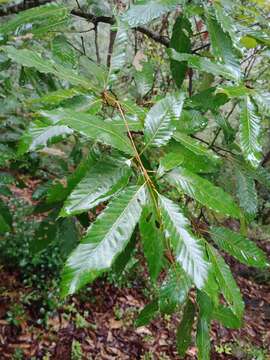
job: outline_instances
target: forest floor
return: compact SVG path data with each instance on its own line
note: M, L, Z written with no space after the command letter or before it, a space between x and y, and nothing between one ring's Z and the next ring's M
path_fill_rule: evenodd
M38 304L33 301L25 301L33 289L26 288L21 280L20 270L1 266L0 289L0 360L10 359L19 360L23 359L62 360L80 360L127 359L156 360L179 359L175 346L175 334L179 318L175 316L167 316L156 318L149 326L134 328L134 321L139 311L149 300L149 295L143 290L143 286L136 280L124 287L119 287L103 280L98 280L90 287L59 306L52 316L47 319L47 324L37 322L39 315L37 311ZM237 282L241 289L246 306L244 325L242 329L236 330L226 329L214 322L211 329L212 347L211 359L270 359L270 294L269 273L264 280L255 270L238 264L228 257L225 259L230 263ZM266 238L258 241L258 245L270 254L270 241ZM196 347L192 344L185 359L196 359Z

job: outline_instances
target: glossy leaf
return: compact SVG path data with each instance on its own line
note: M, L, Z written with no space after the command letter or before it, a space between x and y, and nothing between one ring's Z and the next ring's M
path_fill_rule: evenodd
M173 136L175 140L179 142L185 147L196 155L206 157L208 161L213 163L216 166L221 162L220 158L210 149L205 146L197 140L185 134L178 131L176 131Z
M229 35L225 33L219 24L213 12L208 11L207 16L207 28L209 32L212 49L211 47L212 52L216 58L217 61L222 61L231 71L234 75L236 79L240 79L241 73L240 64L235 53L234 49L233 44Z
M221 76L225 78L226 79L237 80L240 78L239 77L235 75L234 71L232 71L230 67L226 66L225 64L221 64L210 60L208 58L202 57L195 55L180 53L177 52L173 49L168 49L168 53L171 59L181 62L186 61L190 67L195 69L201 71L217 76Z
M166 175L166 179L173 185L183 192L203 205L216 212L224 215L233 217L240 218L240 211L238 207L231 196L225 192L222 188L216 186L209 181L197 175L182 167L178 167Z
M253 267L263 268L267 266L267 258L265 254L261 249L257 247L255 243L242 235L231 230L226 228L218 227L212 227L210 232L213 240L218 245L220 249L225 251L234 257L239 261L249 266L255 266Z
M173 120L180 117L184 100L184 95L185 94L181 93L175 96L170 95L156 103L150 110L147 115L145 121L145 126L144 130L146 146L154 146L159 147L166 144L172 136L175 129L172 119Z
M242 321L237 317L235 315L229 307L225 307L224 305L219 305L218 307L213 310L212 318L218 321L224 326L229 328L236 329L240 328L242 325Z
M172 35L169 46L174 49L178 52L189 53L191 48L191 42L190 40L192 31L190 21L182 15L177 17L177 18L174 24ZM173 78L178 88L181 88L183 81L184 81L187 69L187 62L180 63L180 62L171 59L170 65Z
M98 205L98 204L107 200L113 195L122 189L127 183L131 172L129 167L123 162L117 162L114 158L97 162L77 185L66 200L63 208L60 214L62 216L68 216L80 213L89 210Z
M18 64L23 66L37 69L39 72L47 74L52 74L61 79L70 82L70 84L77 86L81 86L88 89L92 88L90 82L86 80L75 72L75 71L65 67L63 65L56 63L49 59L44 58L41 54L36 51L31 50L27 49L17 49L11 46L2 46L0 49L4 50L7 53L8 57Z
M261 130L261 120L257 113L256 107L250 98L246 96L242 103L241 109L240 120L240 144L243 154L245 158L253 167L257 167L259 165L261 157L260 132Z
M183 311L183 315L180 323L177 329L177 333L176 337L177 343L177 350L180 357L184 357L187 350L191 342L192 336L192 329L194 321L195 315L195 307L193 303L188 299L187 303Z
M209 261L211 262L217 282L218 282L221 293L222 292L225 299L230 306L234 314L240 319L242 318L244 309L244 305L240 291L233 277L229 267L224 260L210 244L207 244L207 250L209 257Z
M207 126L208 120L205 116L202 115L200 111L194 110L183 110L181 114L181 115L180 119L174 122L175 125L177 130L184 133L189 134L193 134L197 132L201 131Z
M93 140L96 140L107 145L111 145L111 146L128 154L132 154L133 150L130 144L128 137L123 134L124 126L119 131L119 126L110 123L86 113L78 113L74 111L61 109L59 110L43 112L43 114L53 120L58 121L66 125L79 132L85 136Z
M109 269L118 255L125 248L140 217L143 206L146 200L146 192L144 184L143 186L133 186L129 187L113 200L105 210L89 228L81 243L69 257L64 268L62 276L62 295L72 294L83 286L92 281L103 272Z
M134 27L146 24L157 18L158 18L170 11L174 9L179 2L180 1L172 1L169 3L165 0L159 0L155 1L151 1L146 4L139 5L135 5L131 6L129 10L122 16L122 20L128 22L129 26Z
M176 258L176 260L185 271L191 278L198 288L202 287L207 277L208 265L204 258L203 248L202 247L199 240L191 233L188 220L184 216L177 205L169 199L159 194L159 202L165 229L168 233L168 237Z
M239 168L236 168L236 186L237 196L239 200L239 204L240 206L243 210L250 218L254 218L257 212L258 204L257 193L256 189L255 182L251 176L246 172Z

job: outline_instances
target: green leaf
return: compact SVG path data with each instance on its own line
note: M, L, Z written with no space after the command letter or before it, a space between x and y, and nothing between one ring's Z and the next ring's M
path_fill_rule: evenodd
M113 124L113 122L106 122L103 120L93 116L86 113L78 113L74 111L59 109L61 110L48 111L42 113L54 121L60 121L65 124L89 138L111 146L128 154L133 154L133 150L129 140L122 130L125 128L119 129L119 124Z
M68 42L66 37L63 35L57 35L53 40L51 44L52 51L54 59L60 63L65 66L74 67L76 63L76 54L74 50Z
M19 154L22 154L28 151L33 151L39 149L48 145L57 139L62 139L67 136L72 134L74 131L67 126L63 125L48 125L40 121L36 121L30 125L28 132L24 134L21 140L19 147Z
M212 238L219 248L225 251L234 257L241 262L249 266L252 266L260 268L265 268L267 265L267 258L265 254L261 249L257 247L255 243L247 238L238 233L232 231L226 228L218 227L212 227L210 233Z
M240 206L247 215L252 219L256 215L258 207L258 204L257 193L254 179L246 172L241 169L242 168L237 167L235 168L236 174L236 184L237 198L238 196Z
M169 270L165 280L162 284L159 290L159 308L161 313L171 314L175 311L176 307L180 306L185 302L192 284L190 279L181 268L175 264Z
M252 96L256 103L262 116L270 116L270 93L268 92L261 93L260 91L258 94L258 92L254 95Z
M208 58L200 57L196 55L187 54L181 53L176 52L174 49L167 49L168 53L171 59L181 62L186 61L190 67L195 69L201 71L217 76L221 76L227 79L235 80L239 80L238 76L236 76L235 72L228 66L224 64L217 63L210 60Z
M134 78L136 83L136 87L139 95L142 98L149 93L153 86L155 70L153 65L152 62L148 61L143 63L143 66L141 70L136 71Z
M259 165L256 169L250 166L249 167L247 163L244 167L243 165L244 172L245 171L252 177L259 182L265 187L269 189L270 189L270 173L264 167L260 166Z
M144 184L143 186L133 186L129 187L110 203L104 211L89 228L81 243L69 257L63 271L61 287L63 296L73 293L88 283L93 281L99 275L110 268L116 258L126 246L141 215L142 207L146 201L146 192Z
M176 257L176 260L193 281L198 288L202 287L207 277L208 265L204 258L204 252L199 240L191 233L188 221L181 212L179 207L169 199L159 194L159 204L160 204L164 227L168 233L167 234Z
M178 167L166 175L167 180L173 185L177 187L178 189L208 208L218 213L236 218L240 218L240 210L230 195L223 191L223 189L214 185L209 181L197 175L182 167Z
M114 74L124 68L126 61L127 57L128 35L127 28L126 24L118 20L118 22L111 30L116 32L116 34L113 49L111 56L110 71L109 69L110 74L109 76L110 80L113 80Z
M208 161L212 163L215 166L219 165L221 161L221 160L212 150L208 148L197 140L185 134L178 131L176 131L173 136L175 140L179 142L185 147L196 155L199 156L206 157Z
M74 88L65 89L61 89L54 91L50 92L47 94L41 97L32 99L27 99L27 104L40 104L50 106L52 107L60 104L64 101L73 97L84 94L84 93L83 89L78 88L74 87Z
M89 81L79 75L73 70L46 58L36 51L25 49L17 49L11 46L2 46L0 49L6 52L9 58L10 58L15 62L23 66L33 68L37 70L42 73L48 74L52 74L59 78L59 79L67 81L71 84L77 86L81 86L87 89L94 88Z
M199 307L199 315L197 325L196 343L198 350L198 360L210 360L210 351L211 347L210 340L210 326L212 310L212 304L210 299L207 295L202 292L198 292L197 300Z
M0 234L5 234L5 233L10 231L10 227L8 223L5 220L2 214L0 212Z
M159 308L157 299L156 299L145 306L141 311L138 316L138 317L135 322L135 326L138 327L148 325L149 323L158 313Z
M235 315L230 308L220 304L217 308L214 308L212 316L212 319L219 321L224 327L232 328L233 329L237 329L241 327L242 325L242 321L237 317Z
M212 52L218 62L222 61L231 71L233 75L234 73L235 79L239 80L241 76L240 64L235 53L231 39L229 35L225 33L217 21L213 12L208 11L207 16L207 28L209 32L212 48Z
M67 177L66 186L65 186L60 182L55 182L48 191L46 200L47 204L51 204L61 202L67 198L67 197L76 186L82 179L86 174L96 163L99 159L94 156L93 152L90 152L90 154L80 162L75 171Z
M215 87L211 87L196 94L191 97L192 98L187 99L186 103L189 107L194 108L199 111L202 112L206 112L210 110L214 113L218 112L220 107L230 100L229 99L225 93L216 93L216 89Z
M256 107L250 98L247 95L242 102L240 117L240 146L242 150L243 154L245 158L253 167L257 167L259 165L261 157L260 132L261 130L261 120L257 113Z
M188 299L187 303L183 311L183 315L180 323L177 329L176 339L177 341L177 350L180 357L184 357L187 350L191 342L192 336L192 329L194 321L195 315L195 307L193 303Z
M230 306L234 314L240 319L242 318L244 309L244 305L240 291L233 277L229 267L224 260L210 244L207 244L207 250L209 259L212 264L216 279L219 285L220 291L222 292L225 299Z
M136 227L125 249L119 254L119 255L116 259L112 267L112 272L117 276L121 276L123 272L132 258L132 254L135 249L137 238L137 236Z
M79 240L79 233L77 229L75 219L73 218L69 218L71 219L61 219L61 220L58 225L56 238L60 248L61 254L63 257L67 257L71 252L77 245Z
M125 186L131 173L130 169L124 162L116 161L112 158L111 158L96 163L77 185L66 200L63 208L59 216L68 216L78 214L93 208L102 202L106 201Z
M176 130L190 135L195 133L201 131L207 126L208 120L205 116L202 115L200 111L195 110L191 109L192 110L183 110L181 114L180 119L174 122L175 126L176 126Z
M150 275L152 281L156 281L162 268L163 262L163 254L164 250L163 241L163 235L159 227L162 225L158 223L156 218L154 209L150 206L146 206L143 210L139 225L140 225L140 231L144 254L146 258Z
M176 5L180 1L171 1L169 2L165 0L159 0L155 1L151 1L146 4L140 5L135 5L131 6L129 10L122 16L122 20L128 22L129 26L134 27L146 24L157 18L158 18L170 11L175 9Z
M175 50L180 53L189 53L191 48L191 42L190 40L192 32L191 25L188 19L186 19L183 15L179 15L174 24L172 35L169 46ZM184 81L187 69L187 62L180 63L180 62L174 60L170 60L170 65L172 76L178 88L181 88L183 81Z
M37 36L48 33L52 31L54 32L62 27L68 22L70 16L70 12L68 8L54 3L55 4L48 4L23 11L19 13L8 21L5 21L0 27L0 34L5 35L12 33L17 36L29 33L33 35Z
M167 171L179 166L180 165L188 169L193 172L198 173L209 173L216 172L220 166L218 162L209 161L209 158L205 156L197 154L187 148L178 142L171 140L169 144L165 147L164 152L167 154L161 158L160 163L161 167Z
M159 147L166 144L172 136L175 129L175 127L172 120L180 117L184 100L184 93L180 93L176 96L171 95L164 98L158 102L151 108L146 117L145 122L145 126L144 131L146 144L145 148L149 146L155 146Z

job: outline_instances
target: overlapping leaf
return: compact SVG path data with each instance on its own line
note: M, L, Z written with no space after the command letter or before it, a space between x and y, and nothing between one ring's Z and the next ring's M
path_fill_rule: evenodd
M157 227L158 223L156 219L154 209L148 205L143 211L140 222L140 231L144 254L146 258L149 270L150 276L153 281L156 281L162 267L163 261L163 253L164 249L163 240L161 229Z
M123 133L124 125L120 130L118 124L110 123L98 118L85 113L78 113L74 111L59 109L61 110L43 112L43 114L49 117L55 121L59 121L64 124L79 132L89 138L111 146L128 154L132 154L133 150L131 146L128 137Z
M207 58L189 54L179 53L177 52L173 49L168 49L168 53L171 59L175 60L180 62L187 61L189 66L194 69L218 76L222 76L226 79L236 80L236 82L240 78L236 76L235 72L225 65L212 61Z
M180 265L191 278L198 288L202 287L207 277L208 265L204 258L203 250L199 240L192 234L189 228L188 220L184 216L177 205L169 199L159 194L159 202L161 210L165 229L168 231L168 235L177 261Z
M215 276L220 288L220 290L223 294L224 297L230 306L234 314L241 320L243 313L244 309L244 305L240 291L232 275L229 267L224 260L211 245L207 244L207 251L209 256L209 260L212 264L214 271Z
M203 205L216 212L224 215L233 217L240 218L240 210L234 201L232 197L221 188L216 186L209 181L201 177L182 167L177 167L179 168L173 170L166 175L166 179L173 185L183 192Z
M126 185L131 172L129 167L122 162L112 158L109 158L105 160L97 162L77 185L66 200L63 208L60 214L62 216L67 216L77 214L86 211L107 200L115 193L121 190Z
M142 207L145 203L146 199L146 192L144 184L143 186L133 186L129 187L113 200L105 210L90 227L87 232L81 243L69 257L65 266L62 276L62 293L65 295L73 293L84 285L94 280L99 275L110 268L117 256L125 247L141 215Z
M247 265L256 267L263 268L267 266L267 259L265 253L261 249L257 247L255 243L242 235L231 230L226 228L220 227L212 227L210 232L212 238L215 242L220 248L236 258L239 261Z
M144 132L145 136L146 147L150 146L154 146L158 147L164 145L169 141L172 136L175 129L173 122L173 120L180 117L184 100L184 94L180 92L180 94L168 96L158 102L151 108L146 117L145 122Z
M240 168L236 168L236 184L237 198L238 196L240 206L246 214L252 218L256 215L257 211L258 204L257 193L254 179L248 174L249 173L244 171Z
M166 0L159 0L155 1L151 1L146 4L138 5L134 5L123 15L122 20L128 22L129 26L134 27L146 24L168 12L176 8L176 4L182 1L170 1L170 3Z

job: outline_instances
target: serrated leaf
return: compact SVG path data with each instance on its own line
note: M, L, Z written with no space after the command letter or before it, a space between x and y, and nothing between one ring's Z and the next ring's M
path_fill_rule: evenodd
M154 82L154 78L155 70L153 64L149 61L144 63L142 69L137 71L136 72L134 76L135 82L136 82L136 86L139 96L142 98L151 90Z
M191 43L190 39L192 34L191 25L188 19L181 15L176 18L174 25L170 42L169 47L174 49L180 53L189 53L191 48ZM178 88L181 88L183 81L184 81L187 69L187 62L180 63L180 62L174 60L170 60L170 65L172 76Z
M100 159L97 159L91 151L90 153L86 158L82 160L73 173L68 176L66 182L66 186L61 182L57 182L53 184L47 193L47 198L46 200L47 204L51 204L64 201L71 192L82 179L86 174L96 163Z
M72 134L74 131L67 126L63 125L46 125L40 121L36 121L36 122L32 124L25 135L23 135L21 142L19 146L19 153L22 154L28 151L33 151L39 149L48 145L55 139L62 139L62 138Z
M266 92L262 93L256 93L252 96L256 103L260 111L261 115L266 116L270 116L270 94L269 92Z
M109 77L112 82L113 78L113 74L119 71L124 67L126 60L127 56L128 36L127 28L126 24L118 20L118 23L114 26L113 31L117 32L116 33L113 49L111 56L111 60L109 73Z
M232 197L221 188L216 186L209 181L190 171L182 167L177 167L179 168L173 170L166 175L166 179L173 185L177 187L178 189L208 208L218 213L236 218L240 218L240 210L234 201Z
M140 227L141 240L143 245L143 249L147 262L150 276L152 281L156 281L162 268L164 247L163 244L163 238L161 230L157 227L158 223L156 218L154 209L150 206L146 206L143 210L143 212L139 223Z
M195 315L195 307L193 303L188 299L187 303L183 311L183 315L180 323L177 329L176 339L177 343L177 350L180 357L186 356L185 355L185 354L191 342L192 336L192 329L194 321Z
M111 202L105 210L89 228L81 243L69 257L63 271L61 287L63 296L73 293L88 283L93 281L99 275L110 268L117 256L125 247L141 215L142 207L146 201L146 192L144 184L143 186L130 186Z
M195 110L191 109L192 110L186 110L184 109L181 114L180 119L174 122L177 131L188 134L193 134L197 132L201 131L207 126L208 120L205 116L202 115L200 111Z
M252 266L260 268L265 268L267 265L267 258L265 254L261 249L257 247L255 243L242 235L231 230L226 228L218 227L212 227L210 233L212 238L219 248L225 251L234 257L241 262L249 266Z
M205 157L216 166L220 164L221 160L213 151L205 146L197 140L185 134L178 131L176 131L173 136L175 140L179 142L185 147L196 155L199 156Z
M58 121L65 124L89 138L111 146L128 154L132 154L133 150L130 143L128 137L123 133L124 125L120 130L118 124L113 125L113 122L106 122L103 120L86 113L76 113L78 112L62 109L59 110L42 112L44 115L55 121Z
M100 203L108 200L113 195L122 189L127 183L131 172L129 167L122 162L116 162L111 158L96 163L78 184L71 193L65 202L62 210L59 216L68 216L78 214L93 208Z
M158 313L159 308L157 299L155 299L144 307L139 314L135 322L135 326L138 327L148 325L149 323Z
M256 190L255 182L251 176L246 172L245 172L240 168L236 167L238 168L235 168L236 174L236 193L239 200L240 207L242 208L244 212L252 218L256 215L258 207L257 191Z
M146 24L168 12L175 9L176 5L180 1L173 1L169 2L165 0L159 0L155 1L151 1L146 4L140 5L134 5L122 16L122 20L128 22L129 26L134 27Z
M216 93L216 89L215 87L211 87L196 94L191 97L192 98L187 99L186 103L189 107L194 108L199 111L202 112L206 112L210 109L214 114L218 111L220 107L229 101L229 99L225 93Z
M202 155L198 155L187 148L178 142L171 140L169 144L165 147L164 151L166 155L160 159L160 164L164 170L168 171L180 165L188 169L193 172L198 173L209 173L216 172L219 167L217 162L209 161L208 157Z
M207 28L209 32L212 48L212 52L216 58L217 61L222 62L231 70L232 74L234 74L235 78L239 80L241 77L241 73L240 64L235 53L231 39L228 34L225 33L217 21L214 12L208 11L207 16Z
M57 35L53 40L51 44L52 51L54 59L59 62L65 66L74 67L74 66L76 62L76 54L74 50L68 42L66 37L63 35Z
M74 88L65 89L61 89L54 91L50 92L47 94L38 98L31 99L27 100L27 104L42 104L47 105L52 107L58 105L62 102L73 97L84 94L84 92L82 89L74 87Z
M260 132L261 128L261 120L257 113L256 107L250 98L246 96L241 105L240 122L240 146L243 152L245 158L253 167L257 167L259 165L261 157Z
M191 233L188 221L181 212L179 207L169 199L159 194L159 204L160 204L164 227L168 233L168 236L176 258L176 260L193 281L198 288L202 287L207 277L208 265L204 258L204 252L199 240Z
M184 94L180 92L180 94L168 96L158 102L151 108L146 117L145 122L144 132L146 145L145 148L149 146L156 146L158 147L164 145L169 141L172 136L175 129L173 122L174 119L180 117L184 100Z
M224 260L210 244L207 244L207 251L209 256L209 260L212 264L216 279L219 285L220 291L222 292L225 299L230 306L234 314L240 319L242 318L244 309L244 305L240 291L233 277L229 267Z
M233 329L237 329L241 327L242 325L242 321L237 317L235 315L231 310L230 308L220 304L217 308L214 308L212 316L212 319L219 321L224 327L232 328Z
M231 69L231 68L225 65L226 64L222 64L209 60L208 58L200 57L196 55L187 54L181 53L176 52L174 49L168 49L168 53L171 59L175 60L180 62L187 61L189 66L194 69L218 76L222 76L226 79L236 80L240 80L239 79Z
M180 267L175 264L175 265L170 268L166 277L159 290L159 308L161 313L166 314L171 314L175 311L176 307L181 306L185 302L192 284L190 279Z
M256 180L262 184L265 187L269 189L270 189L270 172L265 169L264 167L260 166L259 165L256 169L246 164L246 166L243 166L244 170L245 171Z
M198 360L210 360L210 351L211 347L210 340L210 328L212 309L212 304L210 298L204 293L200 292L197 297L197 301L199 306L199 314L197 326L196 340L196 344L198 349Z
M81 86L87 89L94 88L89 81L85 80L82 76L78 75L73 69L67 68L60 64L56 63L49 59L44 58L41 54L36 51L25 49L17 49L12 46L2 46L0 49L6 52L9 58L15 62L26 67L34 68L40 72L47 74L52 74L61 79L67 81L76 86Z
M11 19L0 26L0 34L4 34L4 35L12 33L17 36L22 35L26 33L34 34L36 36L49 33L51 31L55 31L61 27L68 22L70 16L70 12L68 8L58 4L48 4L23 11L17 14Z

